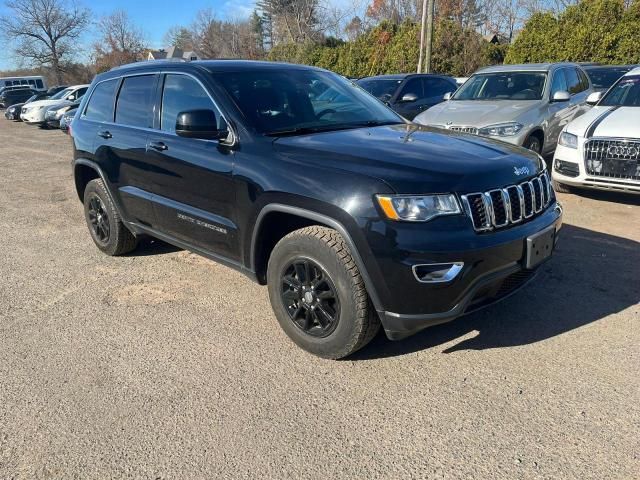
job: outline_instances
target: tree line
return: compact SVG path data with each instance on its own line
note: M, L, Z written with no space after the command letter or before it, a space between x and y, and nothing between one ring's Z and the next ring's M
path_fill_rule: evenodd
M417 68L422 0L353 0L339 8L330 0L257 0L252 15L242 20L220 20L210 8L195 12L191 24L173 26L164 34L163 45L194 51L202 58L239 58L279 60L320 66L352 77L413 71ZM640 39L640 0L436 0L432 71L465 77L480 67L505 61L511 63L567 60L611 63L640 63L640 54L635 47ZM0 16L0 34L23 64L20 72L42 71L55 83L89 81L95 74L123 64L144 59L150 46L142 27L124 11L117 11L96 20L89 9L73 0L5 0L6 15ZM90 61L82 63L78 45L89 28L98 33L96 41L88 47Z

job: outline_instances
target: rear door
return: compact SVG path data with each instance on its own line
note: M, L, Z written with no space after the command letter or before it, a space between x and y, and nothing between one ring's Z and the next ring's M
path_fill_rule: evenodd
M146 152L150 175L154 184L153 202L158 224L158 230L188 244L234 261L239 259L237 244L237 228L234 222L235 192L232 173L234 154L230 148L216 140L194 139L177 136L175 132L176 119L180 112L205 109L214 111L221 130L226 124L221 112L201 82L191 75L179 73L167 73L162 80L160 99L161 110L156 120L156 129L148 136Z
M108 81L98 85L89 100L85 117L95 116L102 120L97 126L94 143L95 153L98 162L106 173L120 200L127 220L151 227L154 225L154 214L150 199L153 188L153 181L149 173L152 168L146 161L146 144L150 128L153 124L154 98L158 75L150 74L142 74ZM97 89L105 83L103 91ZM116 97L114 116L113 101Z

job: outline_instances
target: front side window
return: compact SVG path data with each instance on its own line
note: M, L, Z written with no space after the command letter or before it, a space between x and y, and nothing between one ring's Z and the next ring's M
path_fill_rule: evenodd
M486 101L505 100L541 100L547 75L541 72L498 72L496 73L482 73L474 75L462 86L452 98L452 100L482 100Z
M578 75L576 69L572 68L566 68L565 71L566 80L569 93L573 95L581 92L581 83Z
M374 96L382 100L386 101L390 100L403 80L401 79L364 79L357 82L362 88Z
M201 85L194 79L186 75L172 74L167 74L165 78L162 100L161 127L162 131L174 132L177 117L179 113L194 110L210 110L214 111L219 122L224 121L218 111L213 102ZM222 129L222 123L217 126Z
M551 91L551 98L558 92L568 92L568 89L564 72L566 69L561 69L554 72L553 79Z
M421 78L412 78L403 86L402 91L399 98L401 98L405 95L410 94L416 95L419 99L420 98L424 97L423 82Z
M113 110L115 99L115 94L119 79L112 79L98 84L93 91L90 98L85 111L85 117L91 120L99 121L112 122L113 120Z
M425 78L425 88L426 96L431 97L436 97L443 96L447 93L455 91L457 87L452 83L440 78Z
M60 91L51 97L49 98L52 100L58 100L63 98L71 92L72 90L71 88L67 88Z
M138 75L140 76L125 77L124 79L117 99L115 121L120 124L145 128L150 128L152 120L153 99L155 80L155 76L151 75Z
M321 71L303 69L263 70L259 69L252 71L215 73L214 77L234 101L250 125L258 132L269 135L288 134L297 134L389 124L405 123L399 116L360 88L339 75ZM336 93L332 99L318 101L315 94L319 83L324 84L324 90L332 89Z
M638 76L632 76L624 77L616 84L611 88L604 98L600 101L599 106L613 106L636 107L640 106L640 75Z

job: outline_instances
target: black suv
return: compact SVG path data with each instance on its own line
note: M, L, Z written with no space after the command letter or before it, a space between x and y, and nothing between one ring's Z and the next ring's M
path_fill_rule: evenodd
M278 322L293 341L306 350L326 358L343 358L365 345L382 325L389 339L400 339L432 325L443 323L504 297L531 279L540 263L551 255L562 214L540 156L498 141L410 124L348 80L324 70L296 65L227 60L180 63L156 61L117 68L95 78L73 122L75 184L94 243L109 256L133 251L140 235L150 235L237 269L267 287ZM335 104L314 104L312 89L319 81L341 93Z
M38 92L35 91L29 88L18 88L14 89L6 89L0 93L0 107L7 108L15 104L22 103L29 99L31 97Z
M458 87L456 81L451 77L433 74L394 74L360 78L356 83L389 106L398 113L407 119L412 120L420 113L435 105L444 101L444 95L456 91Z

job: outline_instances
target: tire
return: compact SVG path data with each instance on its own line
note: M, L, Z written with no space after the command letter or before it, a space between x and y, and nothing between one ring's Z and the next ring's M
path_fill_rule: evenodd
M523 147L529 150L533 151L538 154L541 154L542 150L542 143L540 139L537 135L530 135L525 141L523 144Z
M568 185L559 182L555 180L552 180L552 184L555 191L555 192L560 193L572 193L572 188Z
M125 226L101 179L93 179L87 185L84 192L84 208L85 218L93 241L100 250L110 256L122 255L135 249L137 245L137 239Z
M331 359L343 358L362 348L374 338L380 327L380 321L366 291L363 280L348 247L340 234L332 229L319 226L311 226L290 233L278 242L271 253L267 270L267 281L270 300L278 322L290 339L303 349L319 357ZM315 289L308 288L315 284Z

